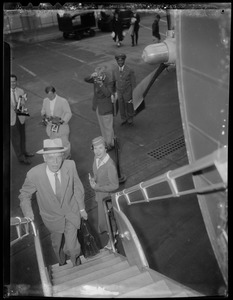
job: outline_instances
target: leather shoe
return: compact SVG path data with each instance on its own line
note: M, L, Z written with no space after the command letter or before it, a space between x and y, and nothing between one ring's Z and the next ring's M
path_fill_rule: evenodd
M62 266L67 264L66 260L65 262L61 264L60 262L59 265L60 266Z
M19 162L24 164L29 165L31 164L31 161L25 157L21 159L20 158Z
M33 153L25 153L25 157L32 157L36 155Z
M77 257L74 261L71 257L71 261L73 265L73 267L80 265L81 265L81 261L80 257Z

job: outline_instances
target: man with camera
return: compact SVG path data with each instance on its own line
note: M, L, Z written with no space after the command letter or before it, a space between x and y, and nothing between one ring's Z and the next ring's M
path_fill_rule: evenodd
M113 105L111 95L112 97L112 84L110 78L107 74L105 66L101 66L96 68L94 73L84 79L86 82L94 84L94 92L92 108L96 113L100 128L101 133L104 138L106 142L107 151L113 150L114 146L114 141L113 118Z
M72 116L71 110L68 101L64 98L57 95L54 86L47 86L45 89L47 96L43 101L43 105L42 108L41 113L43 120L43 122L46 127L46 132L50 139L61 138L64 145L68 149L65 153L65 158L68 159L71 157L70 154L71 148L69 140L69 132L70 134L69 124L68 124Z
M32 163L28 158L34 156L34 154L28 153L26 150L26 145L25 122L25 118L29 115L24 107L25 103L27 99L24 90L17 86L17 76L12 73L10 77L11 81L11 95L10 93L11 99L11 140L14 150L19 162L28 165Z

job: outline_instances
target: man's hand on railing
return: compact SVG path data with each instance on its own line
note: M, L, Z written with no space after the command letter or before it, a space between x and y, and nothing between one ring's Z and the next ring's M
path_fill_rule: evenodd
M28 212L24 214L24 217L27 218L32 219L30 220L34 221L34 216L33 212Z

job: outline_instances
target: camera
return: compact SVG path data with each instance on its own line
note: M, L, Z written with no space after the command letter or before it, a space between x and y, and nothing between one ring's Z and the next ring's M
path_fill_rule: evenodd
M25 106L25 102L27 101L27 96L25 93L24 95L20 95L17 103L16 111L17 115L20 115L29 116L28 110Z
M92 75L92 76L94 80L94 82L103 82L106 76L105 74L99 74L96 72L95 71Z

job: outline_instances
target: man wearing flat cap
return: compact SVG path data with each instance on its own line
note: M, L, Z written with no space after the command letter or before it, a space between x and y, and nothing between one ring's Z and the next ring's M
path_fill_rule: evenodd
M103 199L108 196L113 192L119 187L119 183L117 171L114 161L111 158L106 152L106 144L105 139L101 136L100 136L92 140L92 148L94 152L93 172L94 176L92 177L89 173L89 181L92 188L95 192L95 199L98 205L98 232L102 234L102 233L107 232L108 235L108 229L104 210L103 203ZM110 247L110 240L105 247L108 248Z
M32 168L27 174L19 196L20 202L20 206L23 212L24 216L34 220L34 215L31 204L32 195L36 192L36 197L43 222L50 232L52 245L60 265L66 264L67 255L74 266L79 265L81 262L79 257L81 250L77 235L77 231L80 227L80 223L81 217L87 220L87 214L85 210L84 197L84 189L77 172L74 160L64 160L64 154L67 148L63 146L62 141L59 137L55 139L46 139L43 143L43 149L36 153L43 154L44 162ZM63 247L63 237L65 237L65 242Z
M119 108L122 121L121 125L127 125L132 126L133 124L133 119L134 113L132 96L133 94L133 89L135 88L136 84L135 74L133 70L127 65L125 65L126 55L124 54L119 54L115 56L115 58L117 62L117 67L113 69L113 75L112 73L113 81L113 90L115 93L115 98L117 98L119 102Z

